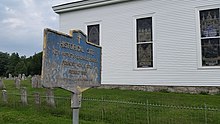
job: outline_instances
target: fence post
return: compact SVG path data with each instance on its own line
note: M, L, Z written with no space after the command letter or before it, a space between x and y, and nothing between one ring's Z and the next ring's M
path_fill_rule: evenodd
M102 95L102 105L101 109L102 107L101 114L101 119L103 123L104 121L104 97Z
M205 113L205 124L207 124L207 108L206 104L204 104L205 108L204 107Z
M40 93L39 92L35 92L34 95L35 99L35 103L36 105L40 105L41 104Z
M147 111L147 124L150 124L149 117L149 108L148 104L149 106L148 99L146 103Z
M53 92L51 88L48 88L46 91L46 98L47 104L54 108L56 108L54 97L54 96Z
M20 89L20 80L21 79L17 78L15 80L15 87L18 89Z
M28 104L27 99L27 92L26 87L22 87L20 90L21 94L21 101L23 105L27 105Z
M0 79L0 90L6 89L5 85L4 84L3 80Z
M6 90L2 90L2 94L3 100L4 103L8 103L7 92Z

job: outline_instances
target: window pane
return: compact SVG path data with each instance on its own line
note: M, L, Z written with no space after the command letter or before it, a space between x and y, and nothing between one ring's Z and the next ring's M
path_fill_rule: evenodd
M219 66L220 64L220 40L219 38L215 38L213 39L203 39L202 42L202 65L205 66Z
M140 68L153 67L153 52L152 43L147 43L143 44L138 44L137 47L137 67Z
M88 32L87 31L88 37L88 41L97 45L99 45L99 24L97 25L91 25L87 26L87 30Z
M137 42L151 42L152 40L152 17L148 17L150 18L145 18L137 19Z
M209 9L211 10L206 10L200 11L200 25L201 33L201 37L214 37L219 36L220 23L219 22L219 9Z

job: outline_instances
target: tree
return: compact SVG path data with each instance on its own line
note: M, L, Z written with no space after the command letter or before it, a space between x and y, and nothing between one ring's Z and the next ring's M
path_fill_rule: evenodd
M6 72L8 69L9 55L10 54L6 53L0 52L0 76L6 76Z
M15 75L15 68L18 63L19 63L20 59L19 54L17 53L12 53L10 57L9 58L8 69L6 73L8 76L9 73L13 75Z
M42 52L39 53L34 55L33 57L33 61L31 62L36 66L32 66L34 67L34 73L40 75L41 75L42 63Z
M35 75L39 75L41 74L42 62L42 52L36 54L28 58L25 57L27 56L21 56L20 58L18 53L13 53L10 55L7 53L0 52L0 76L7 76L9 73L13 75L14 76L18 76L18 74Z
M33 75L40 75L41 74L42 62L42 52L39 53L34 55L34 56L27 59L28 63L27 61L27 66L28 74Z
M27 67L24 61L20 61L15 67L15 71L14 74L16 75L23 74L27 75Z

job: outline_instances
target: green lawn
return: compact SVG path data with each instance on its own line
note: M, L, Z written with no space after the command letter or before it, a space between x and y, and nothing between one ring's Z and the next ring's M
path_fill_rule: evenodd
M133 91L113 89L109 90L103 89L94 89L96 88L87 90L83 94L83 98L86 98L82 102L82 106L80 110L80 123L83 124L134 124L161 123L173 123L178 124L191 123L195 124L206 123L214 123L218 124L220 119L220 95L211 95L170 93L156 92ZM31 88L30 80L22 81L22 87L27 87L28 97L28 106L23 106L20 101L20 96L16 95L21 91L15 88L14 81L5 80L4 83L5 83L8 95L8 104L3 103L1 94L0 97L0 124L64 124L68 124L72 123L72 113L70 107L70 99L71 93L62 89L54 89L54 93L56 97L63 97L55 99L56 104L56 108L52 108L47 105L44 98L46 90L42 88L40 89L35 89ZM196 107L196 108L205 106L218 109L218 111L212 111L196 110L172 107L173 106L179 106ZM42 98L41 102L41 106L34 105L34 98L32 95L36 92L40 92ZM159 107L156 105L169 105L170 107ZM85 100L88 98L90 100ZM140 103L142 104L135 104Z

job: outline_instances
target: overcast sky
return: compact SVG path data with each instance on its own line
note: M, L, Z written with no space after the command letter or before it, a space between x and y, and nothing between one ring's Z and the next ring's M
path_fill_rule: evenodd
M20 57L24 55L28 57L34 55L34 53L38 53L38 52L42 51L43 45L42 47L43 41L43 29L46 28L51 28L57 30L58 30L59 26L59 22L57 14L53 12L52 7L54 5L56 5L69 2L78 1L80 0L1 0L0 3L0 52L6 52L11 54L11 53L15 52L19 53Z

